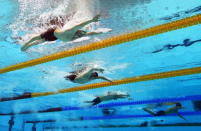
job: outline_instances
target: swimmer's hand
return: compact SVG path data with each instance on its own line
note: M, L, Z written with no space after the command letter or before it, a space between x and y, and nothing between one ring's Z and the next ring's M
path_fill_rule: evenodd
M92 20L94 21L92 22L98 22L100 19L100 15L96 15Z

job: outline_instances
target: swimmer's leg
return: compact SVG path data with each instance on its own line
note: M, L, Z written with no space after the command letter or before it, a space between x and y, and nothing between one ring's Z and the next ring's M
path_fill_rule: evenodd
M148 108L143 108L144 111L154 116L157 115L155 113Z
M96 35L104 33L111 32L112 30L113 29L109 29L106 31L99 31L87 32L85 36L89 36Z
M97 79L101 79L109 82L111 82L113 81L108 78L103 76L98 76Z
M100 15L96 15L93 19L83 22L71 28L71 31L75 31L75 33L78 29L79 30L85 26L93 22L98 22L100 17ZM65 29L64 28L64 30L65 30Z
M100 103L101 103L101 99L98 97L97 96L94 100L90 101L85 101L85 103L92 103L92 105L96 105Z
M25 45L21 47L21 51L25 51L32 46L40 44L46 41L42 39L40 40L38 40L31 43L25 44Z
M32 38L21 47L21 50L24 51L28 48L27 47L29 48L31 43L35 41L39 41L43 40L40 35L38 35Z
M95 71L100 71L101 72L102 71L103 73L103 69L91 68L85 68L81 71L80 75L78 75L77 79L81 78L82 77L86 78L90 78L92 73Z
M159 50L154 51L151 53L157 53L163 51L163 49L159 49Z

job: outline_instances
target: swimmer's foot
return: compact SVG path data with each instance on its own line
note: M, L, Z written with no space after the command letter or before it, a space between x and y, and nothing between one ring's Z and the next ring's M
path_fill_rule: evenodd
M100 15L98 15L100 14L96 15L93 19L94 22L98 22L100 19Z
M26 44L21 47L21 51L25 51L29 48L35 44L36 43L32 43L30 44Z
M25 51L30 47L26 45L25 45L21 47L21 51Z

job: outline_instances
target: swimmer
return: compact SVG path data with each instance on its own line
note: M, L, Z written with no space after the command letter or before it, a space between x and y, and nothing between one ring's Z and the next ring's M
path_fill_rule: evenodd
M107 94L102 96L99 96L94 99L91 101L85 101L85 103L92 103L92 105L96 105L102 102L107 101L120 99L125 98L130 98L130 95L126 93L122 93L114 91L115 92L107 92Z
M184 41L183 39L183 44L178 44L172 45L170 44L164 45L164 47L155 51L151 52L153 53L157 53L160 52L164 50L170 50L176 48L174 47L182 46L187 47L192 45L198 42L201 42L201 38L200 40L191 41L190 39L185 39Z
M85 68L72 72L70 72L71 74L64 77L66 80L70 80L72 82L81 84L86 83L92 80L99 79L105 80L106 81L111 82L113 81L108 78L103 76L101 76L100 77L99 72L102 73L103 73L104 69L100 68L96 68L84 67Z
M167 109L168 110L161 110L157 112L153 112L151 109L147 107L143 108L144 111L154 116L162 116L175 113L182 119L186 121L187 121L180 113L179 115L179 110L183 108L181 104L182 103L166 103L168 104L164 103L161 105L176 105L172 107Z
M93 22L98 22L100 17L100 15L97 15L92 19L84 22L73 27L69 29L64 29L62 30L57 27L51 28L50 28L46 31L32 38L21 47L21 50L24 51L25 51L32 46L36 45L41 44L48 41L53 41L60 40L66 42L74 40L80 38L84 36L94 35L103 33L106 31L101 31L87 32L83 30L81 30L83 27ZM111 29L107 31L107 32L111 31Z

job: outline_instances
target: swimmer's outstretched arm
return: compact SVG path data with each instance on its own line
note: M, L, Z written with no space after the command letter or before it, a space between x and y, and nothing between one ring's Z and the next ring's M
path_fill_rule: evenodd
M124 94L126 95L118 95L119 98L130 98L130 95L128 94Z
M21 51L25 51L29 48L34 45L40 44L46 41L44 40L40 37L40 35L39 35L37 36L36 36L31 39L27 42L21 47Z
M97 71L101 72L102 74L104 70L103 68L92 68L90 71L92 72Z
M154 51L151 53L157 53L163 51L163 49L159 49L159 50Z
M77 79L81 78L82 77L90 77L92 73L96 71L102 72L105 70L101 68L85 68L87 69L83 69L83 72L82 70L80 74L79 72L79 76L78 74Z
M84 101L84 103L93 103L93 101Z
M100 79L105 80L109 82L111 82L113 81L108 78L103 76L98 76L97 79Z
M181 114L177 112L176 114L182 119L188 122L188 120L181 115Z
M155 113L148 108L143 108L144 111L154 116L155 116Z
M95 16L93 19L92 19L84 22L73 27L70 29L75 31L79 30L85 26L93 22L95 22L99 21L100 15Z
M77 77L90 76L93 72L97 71L103 73L104 69L102 68L89 68L87 69L87 68L83 70L83 72Z

